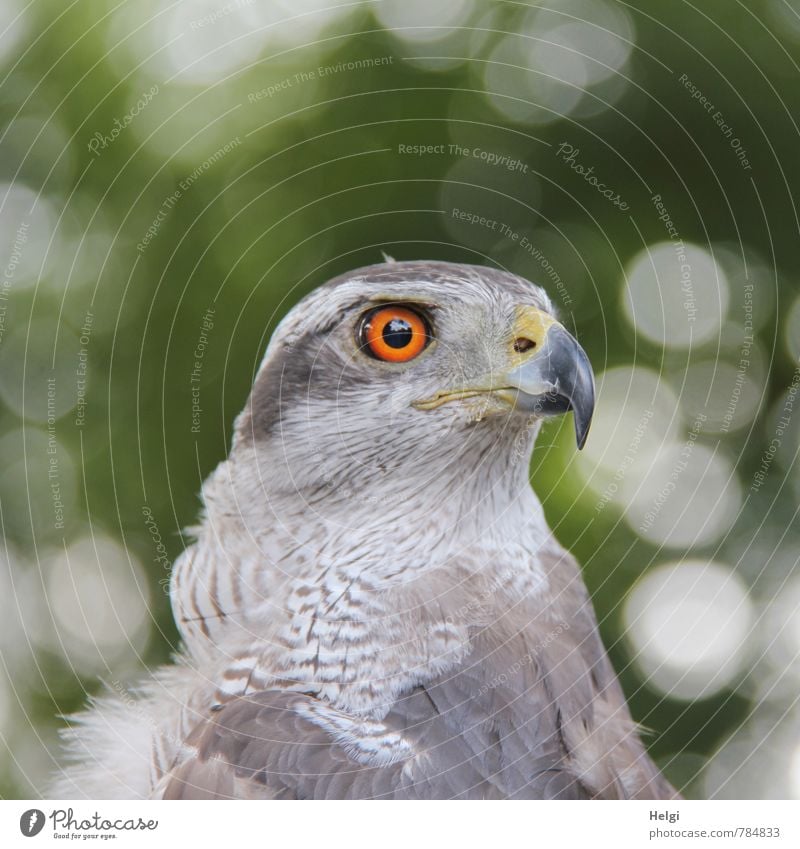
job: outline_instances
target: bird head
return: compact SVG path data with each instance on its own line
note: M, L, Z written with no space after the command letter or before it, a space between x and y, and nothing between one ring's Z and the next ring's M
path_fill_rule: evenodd
M237 422L235 446L270 446L269 463L285 464L292 488L330 483L368 486L377 473L385 475L416 466L436 476L443 456L463 462L474 448L476 459L490 450L502 453L519 442L519 433L535 431L543 418L572 411L578 448L587 438L595 401L594 380L587 356L573 336L557 321L544 290L513 274L484 267L423 261L386 263L349 272L314 291L291 310L273 335L247 406Z

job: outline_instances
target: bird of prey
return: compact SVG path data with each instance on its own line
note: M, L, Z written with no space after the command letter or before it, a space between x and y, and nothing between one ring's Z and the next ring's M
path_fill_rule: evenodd
M598 633L596 619L576 561L554 538L529 480L529 457L544 418L571 411L579 449L586 439L594 407L594 378L585 352L558 320L543 289L511 273L485 267L425 261L390 262L346 273L315 290L288 313L271 339L245 408L237 419L230 454L203 484L203 519L172 571L171 602L184 645L176 661L131 690L118 685L70 723L67 764L54 792L68 797L337 799L348 798L672 798L677 794L648 757Z

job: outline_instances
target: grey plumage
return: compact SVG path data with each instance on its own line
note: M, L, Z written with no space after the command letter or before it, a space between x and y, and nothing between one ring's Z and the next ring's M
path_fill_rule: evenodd
M185 644L179 669L159 674L143 691L135 718L104 698L69 731L72 766L58 788L65 795L108 795L180 798L667 798L676 794L646 754L600 639L592 607L574 559L555 541L528 481L527 461L543 416L571 408L580 413L579 444L590 421L593 388L585 355L552 316L552 306L542 289L503 271L451 264L392 262L346 274L316 291L291 312L274 335L246 407L237 422L233 450L204 486L204 519L174 570L171 601ZM432 340L411 362L381 362L361 347L365 316L384 305L405 304L426 314ZM98 765L123 734L138 741L140 760ZM559 333L558 365L548 357L548 340ZM169 699L159 682L172 675Z
M519 621L474 632L470 652L457 669L396 699L383 719L368 730L355 718L331 709L310 694L271 689L238 698L221 707L196 728L189 741L196 751L167 781L163 798L301 798L305 799L396 798L524 799L671 798L676 794L646 754L628 717L624 697L597 635L596 624L573 563L562 555L550 568L569 577L563 588L562 622L536 621L525 608L514 612ZM376 740L382 735L402 736L408 747L397 760L383 764L373 751L359 751L358 739ZM586 775L572 748L585 746L590 728L597 734L598 761ZM611 721L613 728L604 731L598 724Z

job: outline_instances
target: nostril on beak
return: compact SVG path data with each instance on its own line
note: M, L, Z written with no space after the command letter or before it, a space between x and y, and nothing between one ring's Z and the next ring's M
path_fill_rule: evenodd
M536 346L536 342L526 337L520 337L515 340L513 346L516 353L524 353Z

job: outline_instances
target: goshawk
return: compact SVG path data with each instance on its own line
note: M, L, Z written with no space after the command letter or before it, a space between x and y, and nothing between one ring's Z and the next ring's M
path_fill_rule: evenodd
M586 440L595 401L590 361L573 336L558 322L545 291L516 275L485 267L421 261L390 262L353 271L324 284L291 310L272 337L245 408L237 419L231 453L203 484L203 518L174 568L170 598L184 644L178 659L132 690L101 697L69 725L68 764L54 792L66 796L145 798L667 798L676 795L644 749L603 645L578 565L553 536L529 481L529 457L543 418L571 410L579 448Z

